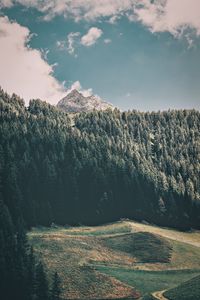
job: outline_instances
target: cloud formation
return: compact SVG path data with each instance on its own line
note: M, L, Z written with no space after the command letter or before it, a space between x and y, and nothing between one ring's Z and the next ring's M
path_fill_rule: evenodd
M105 45L106 44L109 44L113 41L111 39L107 38L105 39L104 40Z
M93 27L89 29L86 35L82 36L81 40L81 44L87 47L94 45L101 36L103 33L104 32L100 29L96 27Z
M38 0L0 0L0 6L9 7L16 4L20 4L29 7L34 7L45 15L46 21L58 15L62 15L67 18L67 17L71 17L78 21L83 19L88 21L90 20L94 20L100 17L108 17L122 13L127 10L132 6L133 0L72 0L42 0L44 1Z
M200 0L157 0L153 1L147 0L143 0L141 1L137 0L135 4L133 19L135 18L149 28L153 32L162 32L167 31L177 37L181 36L185 29L189 28L194 29L197 35L200 35Z
M77 54L75 54L75 45L77 41L77 38L80 36L80 32L72 32L68 34L67 39L67 45L68 43L67 49L68 53L75 56L76 58Z
M67 42L58 40L56 43L57 48L60 50L65 50L65 43Z
M44 19L49 20L58 15L62 15L66 18L72 18L76 21L84 20L89 21L97 20L103 17L108 19L108 21L114 24L122 16L126 16L131 21L138 21L145 25L153 32L160 32L167 31L177 37L183 34L185 28L192 28L198 36L200 33L200 0L120 0L55 0L0 0L0 7L9 7L16 4L20 4L29 7L33 7L35 8L44 14Z
M71 32L67 35L67 39L66 40L58 41L56 43L58 49L63 51L64 50L68 52L69 54L75 56L73 57L78 57L78 56L75 50L76 50L77 47L81 45L87 47L94 45L101 36L103 33L104 32L100 29L96 27L91 27L86 34L81 37L81 33L79 32ZM112 41L108 39L107 39L103 41L105 42L103 43L108 43Z
M33 49L27 44L30 40L31 36L29 29L20 25L16 22L12 22L6 17L0 17L0 47L1 51L0 60L0 84L3 89L9 93L15 93L23 97L27 104L31 98L39 98L47 101L53 104L63 97L65 93L64 88L53 76L53 66L50 66L43 57L43 53L38 50Z

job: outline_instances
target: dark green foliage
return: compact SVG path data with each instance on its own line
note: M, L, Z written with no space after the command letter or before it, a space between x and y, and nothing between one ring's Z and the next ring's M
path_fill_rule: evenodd
M40 261L36 267L35 284L35 299L38 300L48 300L49 298L48 282L47 279L46 274L43 267L42 263Z
M6 300L20 299L21 300L30 300L35 299L35 290L34 286L35 282L35 259L33 249L30 249L27 239L22 214L22 206L23 204L20 189L18 188L17 173L13 157L13 152L7 148L8 152L3 154L2 147L0 144L0 293L1 299ZM19 103L15 108L19 108L23 106L23 102L18 99ZM6 160L6 156L10 157L8 165L5 162Z
M140 232L139 233L135 233L133 237L133 252L136 258L140 260L142 262L162 262L166 263L170 261L171 255L172 246L170 244L166 239L162 238L150 233Z
M113 221L126 217L184 229L200 226L200 202L199 198L200 190L199 174L200 166L199 160L200 142L200 112L193 110L187 110L145 113L135 111L122 113L118 110L96 111L77 115L72 122L66 113L61 112L51 105L39 100L32 100L27 110L22 101L14 94L11 98L1 90L0 95L0 175L2 179L2 192L4 200L12 216L15 225L19 215L23 218L27 226L42 225L49 225L53 222L61 224L96 224Z
M200 276L197 276L197 277L190 279L190 280L183 283L175 288L172 289L165 292L164 295L165 296L170 300L180 300L178 299L185 300L199 300L200 298Z
M53 281L51 291L51 298L49 299L54 300L60 300L61 298L60 299L61 291L61 282L57 272L56 271L53 277Z
M113 249L125 252L131 255L136 258L140 262L146 263L159 262L166 263L170 261L172 247L169 242L165 239L156 235L146 232L140 232L136 233L127 234L122 236L105 238L103 241L107 246Z
M36 264L33 249L29 247L24 229L23 223L20 219L17 225L13 224L11 216L8 209L4 204L2 200L0 200L0 294L3 300L14 300L12 299L29 300L36 299L36 298L38 291L36 282L38 278L38 272L36 272L35 266ZM48 290L44 284L43 289ZM43 299L47 300L48 298L38 298L37 299Z

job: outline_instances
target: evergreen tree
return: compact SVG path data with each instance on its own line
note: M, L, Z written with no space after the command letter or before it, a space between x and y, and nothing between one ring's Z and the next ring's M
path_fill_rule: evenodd
M38 300L48 300L49 298L48 282L47 279L46 274L44 270L43 264L40 262L39 262L36 267L35 284L35 299Z
M51 295L50 299L53 300L60 300L61 298L60 299L61 291L61 282L57 272L55 272L53 277L53 281L51 291Z
M53 222L61 224L97 224L116 220L123 216L140 220L146 219L161 225L176 227L184 229L192 227L200 228L199 222L200 214L200 183L199 178L200 160L200 112L193 110L174 110L170 111L146 113L135 111L121 112L116 109L112 111L96 111L69 116L55 107L39 100L31 100L27 110L22 100L15 95L11 97L0 89L0 109L1 113L0 124L0 173L2 198L12 218L13 226L17 226L18 220L23 218L26 228L38 225L49 225ZM104 192L109 197L104 197Z

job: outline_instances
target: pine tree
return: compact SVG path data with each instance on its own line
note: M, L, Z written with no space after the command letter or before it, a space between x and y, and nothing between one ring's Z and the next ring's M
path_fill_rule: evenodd
M76 224L80 223L91 224L96 224L107 221L113 221L122 217L136 218L142 220L146 218L161 225L182 227L183 221L183 216L187 214L191 227L200 228L200 207L199 203L200 195L199 173L200 163L199 157L200 133L200 115L199 111L192 110L143 113L137 111L121 112L116 109L112 111L96 111L75 115L71 123L67 114L59 111L54 107L39 100L32 100L27 110L22 100L15 95L11 97L0 89L0 110L1 114L0 123L0 189L3 201L10 213L14 229L13 234L18 231L16 227L19 217L24 219L27 228L39 225L49 225L53 222L60 224ZM6 240L3 233L4 248L14 250L15 244L8 247L8 241L14 241L10 234ZM108 194L108 201L102 201L102 196L106 190ZM11 255L12 250L8 250L6 254ZM163 200L165 208L163 206L159 199ZM22 242L21 248L24 253L24 247ZM163 218L163 209L166 210ZM95 213L99 214L96 219Z
M59 276L57 272L55 272L53 278L53 282L51 292L51 296L50 300L60 300L61 298L60 299L61 291L61 282Z
M35 285L35 296L36 300L49 300L49 293L47 277L46 276L43 265L40 261L36 267Z
M34 294L35 290L34 287L35 283L36 261L34 253L33 247L31 247L30 250L28 257L27 275L27 281L26 279L27 284L27 288L29 296L30 296L30 300L34 299Z

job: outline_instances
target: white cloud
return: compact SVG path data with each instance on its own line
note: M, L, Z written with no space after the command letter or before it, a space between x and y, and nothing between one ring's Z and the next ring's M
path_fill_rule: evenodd
M0 8L3 7L11 7L13 4L13 0L0 0Z
M87 47L94 45L101 36L103 33L104 32L100 29L96 27L91 27L93 28L90 28L86 35L82 36L81 40L81 44Z
M78 57L78 56L75 50L76 50L77 47L81 45L87 47L88 47L96 43L97 41L103 33L102 30L95 27L93 27L89 29L89 30L86 34L81 37L81 36L80 32L70 32L67 36L66 42L65 40L59 41L56 42L56 45L59 50L66 50L69 54L75 56L73 57ZM112 40L107 39L103 41L106 43L108 43Z
M116 24L117 22L120 18L120 16L118 15L114 15L110 17L108 21L110 24Z
M67 38L67 42L68 44L67 49L68 53L75 56L76 58L77 56L77 54L75 54L75 44L77 43L77 39L80 35L80 33L78 32L72 32L68 34Z
M193 28L198 36L200 33L200 0L121 0L42 0L0 0L0 6L9 7L15 4L21 4L27 7L33 7L43 13L46 20L48 20L58 15L62 15L66 18L72 18L76 21L82 20L93 21L102 18L107 18L109 22L114 24L120 17L124 15L128 17L130 21L139 21L149 28L153 32L160 32L167 31L171 33L176 37L182 34L184 28Z
M138 21L142 22L145 25L153 32L162 32L167 31L174 35L174 36L179 37L184 33L184 29L191 28L195 30L197 35L200 35L200 0L157 0L153 1L147 0L136 0L135 3L135 7L134 14Z
M73 83L72 84L67 91L67 95L68 94L73 90L76 89L78 91L86 97L91 96L93 92L92 88L87 89L83 89L79 81L76 81Z
M47 61L48 57L48 55L50 51L49 49L41 49L42 58ZM56 63L55 62L54 66L58 65Z
M53 76L53 66L51 66L42 58L43 54L38 50L32 49L28 44L31 37L29 29L20 25L16 22L12 22L6 17L0 17L0 47L1 51L0 60L0 84L3 89L9 93L13 93L14 92L24 98L27 104L30 98L39 98L47 101L53 104L63 97L65 93L64 88Z
M65 50L66 44L66 42L64 41L58 41L60 40L56 41L56 45L59 50Z
M42 0L44 1L38 0L0 0L1 6L8 7L15 4L19 4L23 5L27 7L33 7L45 14L45 19L48 20L58 15L63 15L67 18L68 17L73 17L77 21L82 19L89 20L94 20L100 17L112 17L113 15L117 15L123 12L128 9L132 6L133 0L73 0L75 1L69 0Z
M77 81L73 83L72 84L69 90L70 90L70 91L75 89L79 91L82 89L81 85L79 81Z
M112 42L111 39L110 39L106 38L108 39L104 39L104 43L107 44L111 43Z
M194 41L189 33L188 32L185 36L188 46L188 49L195 47L194 42Z

